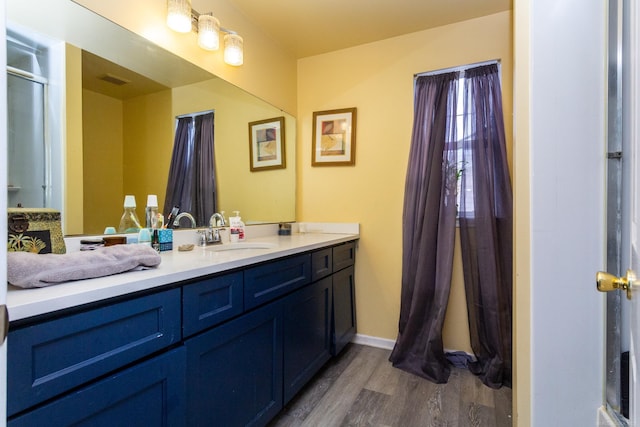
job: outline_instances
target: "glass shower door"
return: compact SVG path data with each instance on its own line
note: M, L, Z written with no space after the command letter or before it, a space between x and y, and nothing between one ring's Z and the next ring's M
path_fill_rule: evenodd
M8 207L45 207L50 206L51 191L50 186L50 148L45 134L46 122L46 82L34 76L22 74L18 71L9 71L7 77L7 114L8 174L7 178L8 190Z

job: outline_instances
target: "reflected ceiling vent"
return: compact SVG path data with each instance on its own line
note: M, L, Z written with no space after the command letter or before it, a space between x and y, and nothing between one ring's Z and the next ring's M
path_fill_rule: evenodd
M98 78L104 81L118 86L122 86L126 84L131 83L131 81L125 79L109 73L108 73Z

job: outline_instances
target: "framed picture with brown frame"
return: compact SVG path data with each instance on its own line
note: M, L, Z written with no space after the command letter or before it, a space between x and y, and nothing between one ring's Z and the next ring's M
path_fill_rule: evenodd
M285 120L283 116L275 118L257 121L249 123L250 164L250 171L260 171L286 168L285 133Z
M356 108L346 108L333 110L313 112L312 162L312 166L342 166L355 165L356 131Z

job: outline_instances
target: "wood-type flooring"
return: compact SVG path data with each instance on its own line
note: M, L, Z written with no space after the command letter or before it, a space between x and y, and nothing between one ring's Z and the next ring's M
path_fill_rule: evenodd
M505 387L495 390L486 386L466 369L453 368L447 384L436 384L393 367L388 360L391 351L362 345L350 344L339 356L331 360L293 400L287 404L281 413L270 423L269 427L307 426L312 427L355 426L398 427L508 427L512 426L512 393L510 388Z

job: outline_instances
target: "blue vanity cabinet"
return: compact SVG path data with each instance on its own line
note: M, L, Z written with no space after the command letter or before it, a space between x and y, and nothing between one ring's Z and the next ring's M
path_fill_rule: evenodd
M166 286L151 293L119 298L11 324L8 342L8 422L10 426L69 425L109 426L119 424L149 426L265 426L328 360L350 342L355 333L355 285L354 278L355 242L348 242L295 255Z
M184 378L185 350L182 346L121 371L27 412L9 419L8 427L61 426L102 426L109 427L117 425L138 426L185 426L185 383Z
M332 336L332 349L331 354L336 355L353 339L356 333L356 304L354 267L355 261L355 242L348 242L343 244L333 247L333 273L332 277L333 281Z
M282 335L282 306L280 300L257 309L186 340L185 345L187 352L187 426L263 426L279 412L283 406L282 393L282 374L283 358Z
M325 278L293 293L283 300L284 332L284 404L288 403L291 399L313 376L330 358L331 342L331 315L332 293L332 277Z
M10 329L7 347L8 378L7 413L11 416L76 388L181 341L181 308L180 289L171 289L164 291L75 313Z

